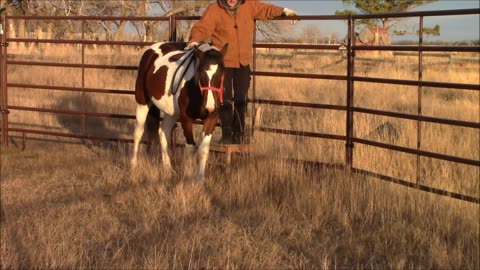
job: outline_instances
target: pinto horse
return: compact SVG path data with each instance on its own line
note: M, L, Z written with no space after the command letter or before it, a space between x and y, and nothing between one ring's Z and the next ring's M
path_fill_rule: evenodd
M171 162L169 154L169 143L171 139L171 132L177 121L180 121L186 141L187 148L193 149L196 145L194 140L192 124L194 120L199 119L203 120L202 140L198 148L198 170L197 179L203 182L205 175L205 167L208 156L212 134L219 117L219 109L223 99L223 90L224 70L223 57L226 47L220 51L216 48L207 44L202 44L191 50L184 51L186 43L156 43L146 50L141 57L135 87L135 98L137 103L136 114L136 125L134 133L134 147L131 163L134 168L137 164L137 157L140 141L144 132L146 119L151 109L163 112L163 120L158 131L160 140L162 162L165 169L172 171Z

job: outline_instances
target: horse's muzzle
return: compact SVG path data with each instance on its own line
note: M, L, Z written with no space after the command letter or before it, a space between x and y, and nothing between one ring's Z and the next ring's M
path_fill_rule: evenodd
M215 114L219 112L219 107L215 107L210 109L204 108L202 109L201 113L201 117L202 119Z

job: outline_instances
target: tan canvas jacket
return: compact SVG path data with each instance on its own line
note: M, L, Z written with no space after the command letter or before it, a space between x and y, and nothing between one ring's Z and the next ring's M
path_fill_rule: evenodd
M192 29L190 42L201 42L206 40L211 36L211 41L217 48L222 49L224 45L228 43L227 51L224 57L225 66L234 68L251 64L252 57L253 32L255 29L254 20L267 20L282 15L283 8L274 5L263 3L257 0L247 0L238 7L237 13L236 17L229 11L221 7L217 2L209 5L200 20L196 23Z

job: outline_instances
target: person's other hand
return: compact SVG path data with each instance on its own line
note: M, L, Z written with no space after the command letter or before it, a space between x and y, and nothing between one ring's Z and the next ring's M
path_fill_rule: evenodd
M286 8L284 8L283 13L284 16L298 16L298 14L294 11L290 9ZM292 19L291 24L295 24L297 21L298 20L293 20Z
M189 42L185 48L183 49L185 50L189 50L193 49L193 48L198 46L200 44L197 42Z

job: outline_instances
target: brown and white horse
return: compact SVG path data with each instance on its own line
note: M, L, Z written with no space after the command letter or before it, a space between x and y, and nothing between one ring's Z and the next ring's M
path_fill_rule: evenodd
M205 177L205 167L208 156L212 133L218 121L220 105L223 101L223 82L224 74L223 55L226 49L225 47L221 52L216 48L207 44L202 44L194 49L185 51L186 43L156 43L144 52L139 65L135 88L135 98L138 104L136 110L136 125L134 133L134 146L131 164L135 167L138 161L137 157L140 141L144 132L146 119L150 109L154 106L163 112L163 120L158 131L160 140L162 160L163 165L167 171L172 171L171 162L169 154L169 143L171 139L171 132L178 119L181 123L188 148L195 147L192 124L194 120L199 119L203 120L202 140L198 148L198 170L197 179L203 181Z

